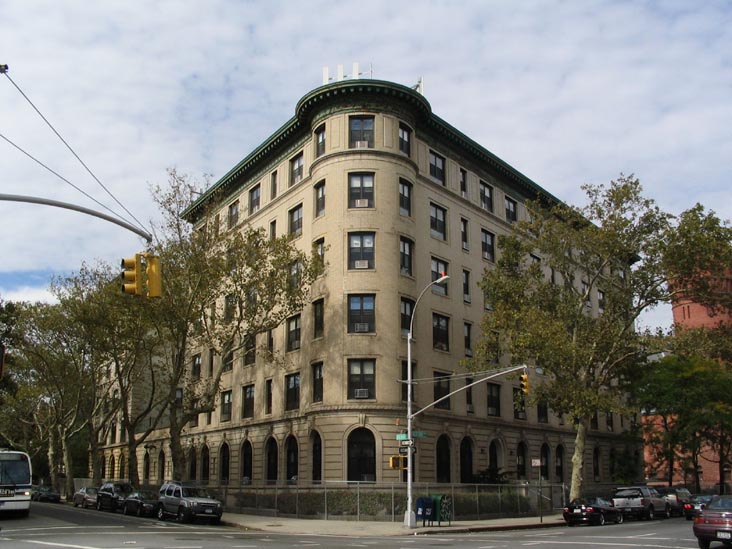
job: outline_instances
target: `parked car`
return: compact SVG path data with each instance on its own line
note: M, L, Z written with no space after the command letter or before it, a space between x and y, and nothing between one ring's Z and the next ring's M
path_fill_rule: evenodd
M563 517L568 526L573 526L579 524L590 524L603 525L607 522L614 522L618 524L622 523L624 518L622 512L613 506L611 502L599 497L593 498L579 498L572 501L568 506L563 509Z
M691 495L690 491L687 488L679 487L659 486L661 487L656 487L657 492L666 498L671 507L671 511L672 515L680 516L684 515L684 505L689 502Z
M164 520L168 516L175 516L179 522L189 522L197 518L207 518L210 522L215 524L219 523L223 512L223 506L221 502L213 497L203 488L185 486L177 482L169 482L162 485L159 491L159 497L157 514L158 520Z
M714 496L694 520L693 529L694 534L697 538L700 549L709 549L711 542L716 541L722 542L726 546L732 545L732 496Z
M98 489L95 487L83 487L74 493L73 498L73 503L74 507L80 506L83 508L92 508L96 507Z
M125 499L122 507L124 515L133 514L139 517L144 515L153 516L156 514L159 498L158 494L153 491L147 490L140 490L130 493Z
M125 498L135 490L130 483L108 482L101 486L97 493L97 499L96 506L97 510L105 510L116 511L122 508Z
M60 503L60 496L59 492L55 490L49 485L40 485L32 488L31 495L31 500L40 502L45 501L55 503Z
M713 495L699 495L692 495L689 502L684 504L684 513L686 520L691 520L699 515L704 505L705 505L712 499Z
M671 507L667 500L657 492L654 488L646 486L630 486L618 488L615 492L612 499L613 506L621 510L625 517L634 517L634 518L651 520L660 515L664 516L667 518L671 516Z

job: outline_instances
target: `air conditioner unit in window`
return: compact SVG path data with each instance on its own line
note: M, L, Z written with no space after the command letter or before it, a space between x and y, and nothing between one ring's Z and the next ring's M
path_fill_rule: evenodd
M368 269L369 267L369 261L367 260L355 260L354 265L355 269Z
M360 140L362 141L355 141L355 148L369 148L369 141L365 140Z
M354 394L354 398L360 399L369 398L369 390L367 389L355 389Z
M467 411L467 413L474 413L474 407L472 404L468 404L466 405Z
M471 303L471 296L468 294L464 294L464 298L463 299L465 303Z
M367 333L370 331L369 328L369 323L355 323L354 326L354 331L358 333Z
M355 207L358 208L368 208L369 206L369 200L367 199L356 199L354 203Z

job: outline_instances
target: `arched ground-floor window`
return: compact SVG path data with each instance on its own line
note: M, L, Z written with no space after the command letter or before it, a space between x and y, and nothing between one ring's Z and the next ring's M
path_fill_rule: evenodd
M286 464L286 477L288 482L294 482L298 480L298 446L297 439L291 434L286 440L285 446Z
M188 452L188 476L189 480L197 480L197 455L195 447L191 447Z
M223 443L220 448L219 455L219 479L221 484L228 484L230 477L230 449L228 443Z
M316 431L312 431L311 436L312 470L311 474L313 483L319 483L322 479L322 440L319 433Z
M451 482L451 451L449 438L443 434L438 438L436 446L436 481L440 483L447 483Z
M352 481L370 481L372 482L376 480L376 457L375 440L373 434L367 429L362 427L356 429L349 435L347 446L348 453L347 458L347 480Z
M201 451L201 480L206 483L208 483L210 479L210 454L208 446L204 445Z
M253 455L252 446L250 442L247 440L242 443L241 452L241 478L242 484L250 484L252 479L252 471Z
M265 478L268 483L276 483L278 476L278 449L276 440L272 437L270 437L267 442L265 448Z
M461 442L460 449L460 483L474 483L473 466L473 447L472 440L468 437L464 437Z

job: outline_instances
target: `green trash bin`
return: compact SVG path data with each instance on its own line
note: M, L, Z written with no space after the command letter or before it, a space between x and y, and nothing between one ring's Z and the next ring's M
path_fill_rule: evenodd
M449 495L441 494L432 494L431 496L433 503L433 514L434 520L438 522L439 526L441 521L447 521L449 525L453 517L452 504L452 500Z

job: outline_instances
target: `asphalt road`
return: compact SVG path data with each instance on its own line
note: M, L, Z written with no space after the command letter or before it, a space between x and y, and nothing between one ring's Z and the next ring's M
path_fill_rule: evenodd
M651 521L627 521L621 525L608 525L600 527L551 528L466 534L358 538L339 536L324 536L316 534L318 521L313 521L312 532L295 535L287 535L270 532L243 531L223 526L211 526L205 523L184 525L171 522L160 522L155 519L130 517L115 513L78 509L63 504L33 503L30 518L0 518L0 548L61 549L271 549L299 547L336 548L363 547L413 549L431 548L510 549L528 548L567 549L591 548L606 549L690 549L698 546L691 530L691 523L679 518Z

